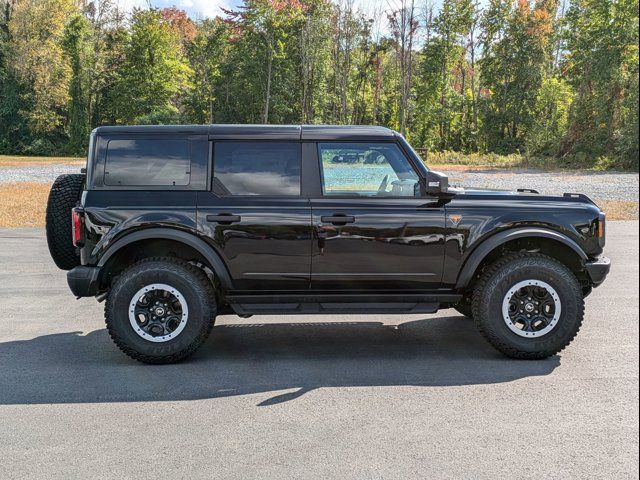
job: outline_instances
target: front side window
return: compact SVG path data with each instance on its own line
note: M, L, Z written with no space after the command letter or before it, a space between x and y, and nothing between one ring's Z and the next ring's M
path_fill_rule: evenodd
M346 195L369 196L392 196L397 197L414 196L415 186L418 181L418 176L411 165L396 144L390 143L319 143L319 153L321 161L322 187L324 196L342 196Z
M116 139L108 141L107 147L104 180L105 185L112 186L185 186L190 183L190 148L188 140L174 139Z
M214 192L223 195L300 195L301 149L300 143L292 142L216 142L214 152L214 171L213 186Z

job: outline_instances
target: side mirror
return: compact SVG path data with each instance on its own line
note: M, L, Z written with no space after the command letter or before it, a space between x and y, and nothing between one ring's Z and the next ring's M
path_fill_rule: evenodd
M447 176L439 172L433 171L428 171L425 181L424 189L422 193L432 196L440 196L448 194L449 184Z

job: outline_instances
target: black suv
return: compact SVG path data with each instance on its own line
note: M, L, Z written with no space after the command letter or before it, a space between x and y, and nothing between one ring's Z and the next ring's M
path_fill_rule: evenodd
M369 313L433 313L442 308L454 308L475 321L482 334L496 349L513 358L541 359L557 353L573 340L584 317L584 297L605 280L611 264L602 254L605 241L605 214L585 195L542 196L528 189L511 192L450 188L444 175L431 171L401 135L387 128L355 126L214 126L100 127L91 134L87 168L83 174L60 176L52 186L47 209L47 239L53 259L60 268L68 270L69 289L78 297L92 296L106 301L105 316L108 331L119 348L135 359L150 363L176 362L193 353L208 337L217 315Z

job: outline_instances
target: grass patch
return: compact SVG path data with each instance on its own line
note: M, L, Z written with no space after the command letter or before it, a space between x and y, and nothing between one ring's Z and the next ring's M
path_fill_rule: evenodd
M422 157L429 168L443 167L451 170L451 166L464 166L480 168L510 168L521 167L524 161L523 156L514 154L510 155L484 154L475 153L469 154L448 151L440 152L429 152L419 151Z
M45 226L45 213L48 196L51 186L50 184L32 183L17 183L13 184L6 184L0 185L0 227L8 228L41 227Z
M605 171L617 169L621 171L638 171L637 164L631 168L624 168L614 161L605 157L595 159L584 156L575 156L563 158L545 157L532 157L520 154L501 155L492 153L485 154L475 153L467 154L449 151L437 152L426 152L421 149L420 153L428 167L435 170L442 169L453 170L484 169L488 168L495 169L533 169L550 171L565 170L580 170Z
M556 170L585 170L604 171L616 169L619 165L607 157L601 157L595 160L584 157L570 157L562 159L550 157L529 157L525 155L517 154L502 155L493 153L482 154L478 153L466 154L452 151L434 152L428 152L419 148L419 153L431 169L436 170L463 171L485 169L534 169L551 171ZM83 165L87 162L85 157L49 157L0 155L0 167L9 167L32 166L52 164L60 164ZM639 171L636 164L631 171ZM629 170L625 168L617 168L622 171Z
M44 227L46 205L50 188L50 184L32 183L0 184L0 227L7 228ZM595 200L601 209L606 212L608 220L639 220L639 203L635 201L603 200Z
M639 202L635 201L607 200L596 200L596 204L600 207L600 209L606 213L608 220L639 220Z
M44 157L22 156L16 156L0 155L0 167L15 167L32 166L54 164L80 164L84 165L86 163L86 159L81 157Z

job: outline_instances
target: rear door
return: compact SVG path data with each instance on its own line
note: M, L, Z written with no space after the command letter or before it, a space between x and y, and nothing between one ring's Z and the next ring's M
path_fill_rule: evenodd
M210 192L198 192L198 206L197 219L199 232L220 253L229 269L236 289L247 291L308 289L310 280L311 214L309 199L301 197L301 141L270 141L224 140L214 142L212 146L212 175Z
M436 288L441 284L444 258L445 214L444 207L437 198L421 196L417 186L419 175L402 149L394 142L318 142L317 147L320 171L321 197L312 198L312 211L315 240L313 244L311 287L316 290L426 290Z

